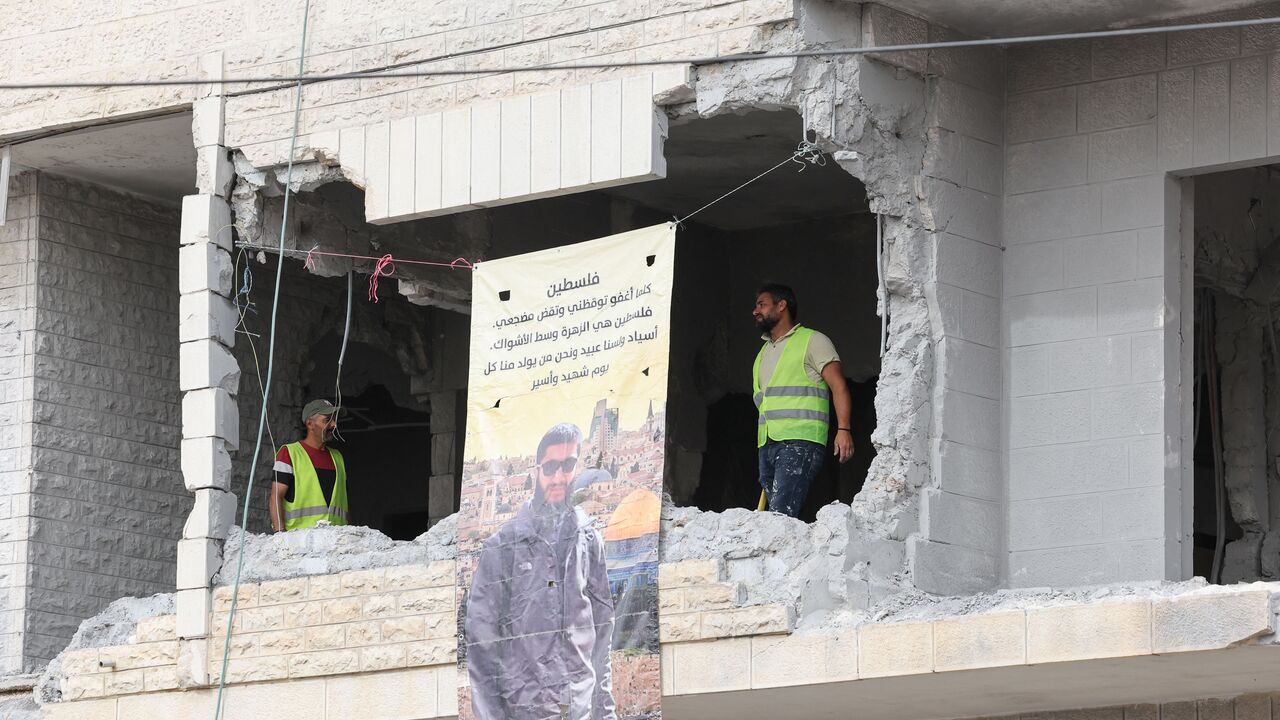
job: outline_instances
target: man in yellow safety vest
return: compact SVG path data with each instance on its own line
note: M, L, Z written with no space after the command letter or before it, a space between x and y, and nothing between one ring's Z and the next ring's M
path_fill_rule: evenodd
M341 452L327 446L335 431L337 407L326 400L313 400L305 406L302 415L306 435L303 439L280 448L275 459L275 480L272 486L270 516L273 529L277 531L312 527L322 521L335 525L347 525L349 520L345 464Z
M824 334L797 324L799 306L794 291L786 285L768 284L758 290L753 315L764 342L755 362L753 374L754 399L759 411L758 430L759 481L767 497L768 509L795 517L799 514L811 483L822 467L831 427L830 407L833 403L837 420L833 454L842 464L854 455L851 428L851 398L835 348Z

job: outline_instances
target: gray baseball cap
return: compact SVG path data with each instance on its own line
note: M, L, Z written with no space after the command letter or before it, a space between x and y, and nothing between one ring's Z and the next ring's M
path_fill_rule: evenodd
M337 412L338 408L329 401L322 399L317 399L309 402L305 405L302 414L302 421L304 422L309 418L314 415L320 414L325 415L331 415Z

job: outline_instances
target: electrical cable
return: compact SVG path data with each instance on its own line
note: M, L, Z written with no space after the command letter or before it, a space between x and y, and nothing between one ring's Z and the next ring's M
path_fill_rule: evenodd
M672 220L676 226L682 226L684 222L705 210L766 176L789 162L795 162L801 166L800 171L805 168L805 162L816 165L825 165L825 156L814 144L802 139L794 153L775 165L684 216Z
M268 405L274 368L274 356L282 275L285 260L282 252L278 258L272 304L271 318L268 342L268 356L266 382L263 386L262 402L255 444L245 495L241 521L237 565L232 590L218 682L214 720L221 719L232 632L238 601L238 594L244 562L245 538L253 489L268 412ZM296 89L295 106L288 165L286 172L279 242L279 249L283 251L287 232L293 168L300 123L302 87L300 82ZM307 37L311 0L305 0L299 55L299 76L303 72L306 55Z
M460 70L442 69L429 71L387 72L375 69L352 72L305 75L301 71L295 76L253 76L226 78L183 78L159 80L113 81L102 80L40 81L21 83L0 83L0 90L51 89L249 84L274 84L282 87L332 81L348 80L462 76L534 72L614 69L671 65L706 65L731 62L802 58L816 58L925 51L947 49L1016 45L1077 40L1125 37L1154 34L1263 26L1280 24L1280 17L1250 19L1067 33L932 42L772 53L747 53L679 59L657 59L642 61L579 63L549 65L501 66ZM419 61L412 64L445 60L455 56L446 56L435 60Z
M1212 295L1208 293L1206 300L1204 331L1205 349L1204 353L1207 378L1206 388L1210 414L1210 427L1214 468L1214 492L1216 509L1215 546L1209 581L1220 585L1225 548L1226 520L1226 497L1221 428L1220 389L1215 342L1216 331L1215 304Z
M248 289L252 286L246 251L242 248L236 255L234 276L239 274L240 261L246 259L244 274L250 281L241 287L246 298L246 302L241 309L237 301L239 319L235 331L246 336L254 362L255 372L259 385L264 404L266 399L265 384L263 378L259 357L254 339L261 335L251 332L245 323L248 312L252 311L256 313L253 303L248 301ZM273 447L278 447L274 435L269 416L266 420L266 427L267 433Z
M340 350L337 361L335 381L335 420L337 420L341 411L343 401L341 389L341 377L348 341L351 323L353 304L354 269L349 269L347 277L347 291L346 316ZM335 437L340 441L345 442L336 426L334 429Z
M290 256L308 258L312 256L322 256L374 261L376 263L383 261L386 256L372 256L356 254L323 251L315 247L310 250L302 250L291 248L279 249L275 247L245 242L236 242L237 247L242 249L278 252ZM394 263L437 267L453 269L463 268L475 270L474 263L461 256L450 262L445 262L394 258Z

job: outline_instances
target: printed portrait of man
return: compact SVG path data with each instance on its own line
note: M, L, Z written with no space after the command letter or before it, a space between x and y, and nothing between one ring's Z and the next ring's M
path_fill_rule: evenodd
M611 684L610 650L614 623L614 610L608 582L603 535L590 517L573 503L571 490L578 472L583 436L579 427L564 422L549 429L538 444L534 474L537 480L533 498L483 543L465 609L466 656L474 717L479 720L616 720Z

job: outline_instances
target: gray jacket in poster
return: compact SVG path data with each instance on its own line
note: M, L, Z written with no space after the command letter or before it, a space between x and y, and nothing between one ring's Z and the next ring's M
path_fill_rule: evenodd
M613 605L608 583L603 539L593 520L577 507L549 504L536 497L484 542L467 601L465 621L466 657L475 720L616 720L611 685L610 653L614 620Z

